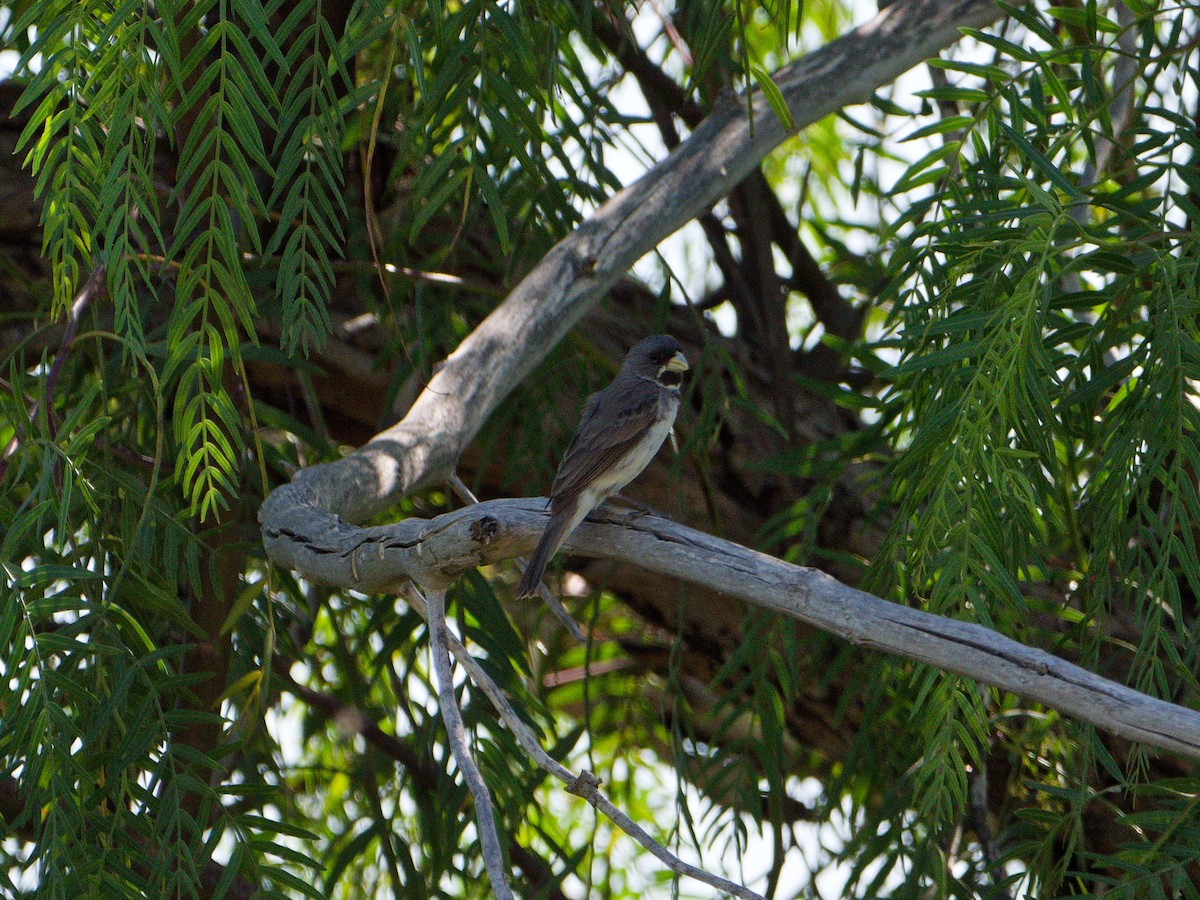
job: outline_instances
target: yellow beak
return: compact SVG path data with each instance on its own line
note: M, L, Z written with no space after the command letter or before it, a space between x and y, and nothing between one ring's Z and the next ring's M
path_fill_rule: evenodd
M670 371L681 373L689 369L688 361L682 352L676 352L672 358L666 363L665 368Z

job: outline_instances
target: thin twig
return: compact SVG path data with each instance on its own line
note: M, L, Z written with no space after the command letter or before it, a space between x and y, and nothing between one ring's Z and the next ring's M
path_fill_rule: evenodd
M333 696L295 681L288 673L295 660L277 653L273 663L276 676L281 678L281 688L324 716L338 728L351 730L360 735L373 747L399 764L428 791L437 791L438 774L423 762L409 746L377 726L363 709L345 703ZM541 889L553 880L552 869L542 858L512 839L508 846L509 859L522 869L527 883ZM548 900L566 900L561 891L553 891L545 895ZM3 782L0 780L0 813L3 809ZM388 674L395 674L389 666Z
M67 354L73 343L83 314L93 298L104 283L105 267L98 263L92 270L87 281L75 296L68 312L66 325L59 348L47 376L46 393L48 408L52 407L57 382L66 360ZM56 426L51 416L49 423L51 438L55 435Z
M765 900L761 895L745 887L685 862L658 843L639 825L604 796L599 790L599 780L593 773L586 771L576 775L548 754L542 747L536 737L520 718L503 693L456 637L444 628L444 592L431 592L431 599L436 593L441 595L443 624L440 630L447 648L464 667L472 680L487 696L519 744L534 760L539 768L563 782L569 792L584 799L675 873L697 880L744 900ZM416 611L428 619L432 635L435 629L433 604L428 602L411 582L407 582L399 591ZM439 693L442 677L439 673Z
M586 644L586 639L577 623L553 593L543 584L539 584L538 595L577 642ZM450 485L454 491L463 502L473 506L479 502L473 493L455 472L450 478ZM527 561L522 557L514 559L523 575L527 566Z
M47 423L51 441L56 437L57 426L53 412L53 402L57 383L69 351L73 343L84 312L98 291L103 288L105 269L103 265L97 264L92 270L87 281L75 296L68 310L65 327L57 350L47 375L44 394L47 402ZM17 431L0 454L0 478L4 475L10 458L20 444L23 435ZM40 409L40 402L35 400L30 407L28 415L30 423L34 422Z
M978 765L968 771L969 799L966 823L975 833L985 861L985 870L990 877L997 897L1003 900L1012 900L1003 883L1007 874L1003 865L997 842L991 828L988 803L989 789L988 759L996 740L996 733L993 729L987 741L979 747ZM976 689L985 708L992 707L992 692L986 685L977 682Z
M989 820L988 799L988 773L986 756L988 748L981 748L980 764L969 776L969 805L967 813L967 824L974 830L985 861L985 869L999 898L1003 900L1011 900L1011 895L1004 889L1004 881L1007 874L1002 864L1001 857ZM981 686L984 691L988 688Z
M495 823L490 795L486 783L471 754L462 715L455 698L449 655L449 636L445 619L445 589L430 590L427 602L427 619L430 631L430 647L437 683L440 708L446 733L456 762L474 798L482 852L494 893L501 900L512 900L513 896L508 881L502 848Z

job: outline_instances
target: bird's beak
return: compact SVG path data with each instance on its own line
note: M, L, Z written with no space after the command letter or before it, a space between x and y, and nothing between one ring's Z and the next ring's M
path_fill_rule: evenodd
M689 365L685 356L681 351L677 351L670 360L666 363L665 368L670 371L681 373L689 369Z

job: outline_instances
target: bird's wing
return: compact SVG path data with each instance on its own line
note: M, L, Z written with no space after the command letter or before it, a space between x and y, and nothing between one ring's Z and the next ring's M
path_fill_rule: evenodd
M659 391L639 380L617 381L591 397L586 407L578 429L560 465L551 492L553 508L558 508L573 498L621 459L644 437L658 419Z

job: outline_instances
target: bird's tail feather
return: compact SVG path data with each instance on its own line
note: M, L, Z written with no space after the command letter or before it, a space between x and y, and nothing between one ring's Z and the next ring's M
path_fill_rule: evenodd
M516 593L518 599L536 595L547 566L564 539L571 524L571 516L558 513L552 515L549 523L529 561Z

